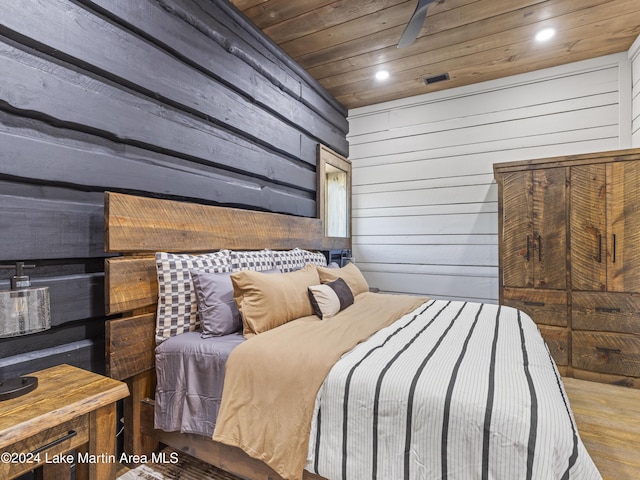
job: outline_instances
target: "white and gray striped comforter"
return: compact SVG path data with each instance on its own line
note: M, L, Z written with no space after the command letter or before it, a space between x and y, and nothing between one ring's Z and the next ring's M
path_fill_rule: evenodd
M538 480L567 479L587 480L601 478L578 435L568 401L558 373L536 326L526 314L512 308L486 304L438 301L429 301L346 354L331 370L318 394L313 421L306 469L332 480L471 479Z

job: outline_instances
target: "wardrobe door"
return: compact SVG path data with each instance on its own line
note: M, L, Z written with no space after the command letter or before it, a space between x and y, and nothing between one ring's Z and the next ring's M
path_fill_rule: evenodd
M640 161L631 161L629 162L615 162L607 165L607 220L608 228L607 241L608 258L607 281L607 291L614 292L640 292Z
M566 244L566 179L565 168L550 168L533 171L533 208L534 288L561 290L566 289L566 263L567 259Z
M549 168L536 170L505 173L503 179L503 287L511 287L562 290L566 288L566 181L564 168Z
M607 279L607 268L606 185L606 166L602 164L589 165L572 167L570 171L570 229L571 285L573 290L582 291L606 291Z
M533 176L531 171L519 171L517 172L508 172L503 175L502 191L503 207L503 229L502 233L503 251L502 255L503 287L534 287L533 268Z

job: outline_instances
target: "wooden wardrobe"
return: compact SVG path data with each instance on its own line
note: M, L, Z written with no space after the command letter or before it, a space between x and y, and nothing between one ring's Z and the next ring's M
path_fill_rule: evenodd
M564 375L640 388L640 149L635 149L494 164L494 174L498 185L499 217L499 303L519 308L529 314L538 325L560 370Z

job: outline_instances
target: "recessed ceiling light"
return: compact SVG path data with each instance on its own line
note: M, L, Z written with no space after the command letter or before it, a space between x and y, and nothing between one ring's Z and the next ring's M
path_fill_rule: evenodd
M553 28L545 28L541 30L536 34L535 39L540 42L546 41L552 38L555 34L555 29Z
M382 81L388 79L389 77L390 76L388 71L384 70L380 70L375 74L375 78L380 81Z

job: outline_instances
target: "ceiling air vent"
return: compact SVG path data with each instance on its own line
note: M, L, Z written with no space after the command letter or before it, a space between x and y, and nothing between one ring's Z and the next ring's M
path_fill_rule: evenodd
M427 85L447 80L450 78L448 73L443 73L445 74L442 74L430 77L425 77L423 82Z

